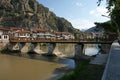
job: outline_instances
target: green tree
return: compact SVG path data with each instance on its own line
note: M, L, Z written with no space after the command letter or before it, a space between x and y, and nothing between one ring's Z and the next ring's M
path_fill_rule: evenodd
M93 23L97 26L102 26L104 29L106 34L107 33L112 32L116 32L116 28L112 26L111 21L106 21L108 22L101 22L103 23L99 22L98 22Z
M116 31L120 37L120 0L106 0L107 6L106 8L109 10L110 14L111 23L112 27L115 27L116 29ZM100 5L101 1L104 1L102 0L98 0L98 7Z

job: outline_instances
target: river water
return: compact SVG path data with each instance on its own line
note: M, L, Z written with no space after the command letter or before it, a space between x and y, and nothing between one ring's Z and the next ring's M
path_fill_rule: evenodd
M64 75L66 71L70 70L68 69L73 69L75 68L75 64L74 60L70 59L64 58L64 56L66 57L71 56L69 57L74 56L74 44L60 44L56 46L56 53L62 55L60 54L65 55L61 58L62 57L54 57L56 58L50 57L46 57L39 55L35 55L33 56L26 54L27 55L22 57L20 56L8 55L4 54L0 54L0 80L56 80L60 77ZM86 45L84 50L84 54L87 55L91 56L95 54L97 54L98 50L99 50L96 45ZM41 48L41 53L45 53L47 52L47 48L48 47L44 46L42 47Z

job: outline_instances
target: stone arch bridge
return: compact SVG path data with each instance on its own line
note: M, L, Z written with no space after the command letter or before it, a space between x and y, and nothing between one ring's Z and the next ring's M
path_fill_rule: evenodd
M75 49L74 53L75 51L75 55L74 57L78 59L82 56L83 48L84 48L84 44L112 44L113 41L93 41L95 40L89 41L75 40L54 40L40 39L21 39L18 38L14 39L10 39L9 42L0 42L0 49L3 50L7 49L12 50L18 50L22 53L32 52L34 51L38 53L40 52L38 52L40 48L40 43L48 43L48 50L47 54L49 55L53 55L54 53L55 47L56 49L56 44L58 43L62 43L67 44L71 43L75 44L75 48L74 51Z

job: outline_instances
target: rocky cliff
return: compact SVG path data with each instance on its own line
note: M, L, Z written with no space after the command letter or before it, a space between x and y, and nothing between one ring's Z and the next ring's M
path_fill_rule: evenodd
M72 33L78 31L80 31L72 27L71 23L66 20L63 18L57 17L53 12L49 11L49 9L45 7L41 4L39 3L35 0L0 0L0 25L7 27L20 27L24 28L29 29L32 27L39 27L49 30L63 31L67 31Z

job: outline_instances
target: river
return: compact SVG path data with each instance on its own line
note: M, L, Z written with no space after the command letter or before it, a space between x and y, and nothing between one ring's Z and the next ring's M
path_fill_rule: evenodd
M73 69L75 68L75 64L74 60L62 57L46 57L39 55L31 55L25 54L25 55L21 57L22 56L10 55L4 54L0 54L0 80L56 80L65 74L69 69ZM68 57L74 56L74 44L60 44L56 46L56 53L61 55L62 53L65 57L68 56L66 57L70 56ZM84 52L86 52L83 54L91 56L97 53L99 49L95 46L97 45L91 45L93 46L89 45L89 46L87 45ZM47 52L47 48L48 47L44 46L42 47L41 48L41 53L45 53Z

